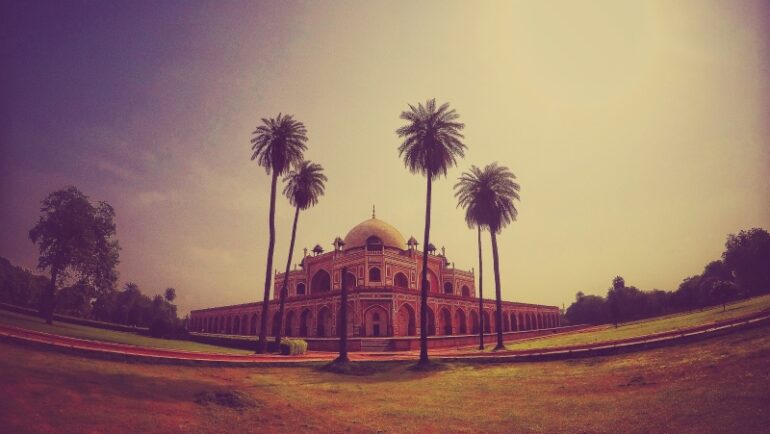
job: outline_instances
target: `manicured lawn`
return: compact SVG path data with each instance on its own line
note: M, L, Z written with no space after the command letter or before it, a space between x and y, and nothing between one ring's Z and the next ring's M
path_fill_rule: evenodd
M724 312L721 306L698 311L689 312L620 324L617 328L611 325L605 325L587 330L566 334L543 337L507 344L507 349L527 349L588 344L633 337L707 324L747 315L764 310L770 309L770 295L765 295L727 305ZM494 348L491 344L488 349Z
M248 354L253 353L248 351L210 345L190 341L152 338L132 333L107 330L85 326L55 321L52 325L47 325L43 319L37 317L6 311L0 309L0 324L12 326L43 332L78 338L117 343L157 348L172 349L206 352L238 354Z
M0 342L0 390L6 391L0 404L0 425L4 432L355 432L598 432L753 433L768 432L770 417L770 326L763 327L689 344L624 355L567 361L494 365L450 364L440 371L414 372L405 364L380 364L368 376L345 376L322 371L312 366L281 368L220 368L133 364L84 358ZM200 392L238 392L254 404L242 411L210 403L201 405L194 402Z

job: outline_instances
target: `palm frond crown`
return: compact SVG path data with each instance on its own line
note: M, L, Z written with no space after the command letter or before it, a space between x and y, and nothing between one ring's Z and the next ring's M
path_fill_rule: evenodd
M455 196L458 200L458 207L464 208L466 212L465 217L466 223L471 227L478 226L496 233L516 219L518 214L514 201L520 199L519 193L520 187L515 176L507 167L493 163L481 169L475 166L471 167L470 171L463 173L455 185Z
M292 205L301 209L306 209L317 204L320 197L324 194L325 188L325 183L328 179L323 173L323 167L319 164L313 163L309 161L302 161L292 170L287 173L283 180L286 184L284 188L283 193L289 200Z
M253 131L251 140L253 153L251 159L256 161L260 166L264 167L268 174L274 171L278 175L283 175L295 164L302 160L303 153L306 149L307 132L303 123L295 120L292 115L283 115L279 113L276 118L262 118L262 124Z
M465 137L459 132L464 128L464 124L456 121L460 117L454 109L449 110L449 104L445 103L436 109L435 99L430 99L425 104L419 103L416 107L410 104L410 110L401 113L400 117L408 123L395 131L404 141L398 148L399 156L403 158L406 167L413 173L419 173L428 176L432 179L442 175L446 175L449 167L456 165L457 157L463 158L466 145L460 140Z

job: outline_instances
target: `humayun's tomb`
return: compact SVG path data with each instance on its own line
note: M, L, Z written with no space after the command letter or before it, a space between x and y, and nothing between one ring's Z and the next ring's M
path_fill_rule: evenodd
M332 251L325 253L318 244L309 256L306 251L298 267L288 273L276 273L269 311L272 335L276 333L279 292L284 280L288 278L288 295L285 306L284 337L302 337L308 341L310 349L335 350L337 343L337 319L339 315L341 280L345 279L348 295L348 325L350 350L398 350L419 348L420 306L419 285L422 268L422 252L413 236L407 242L397 229L373 216L350 230L343 240L335 239ZM436 249L428 245L428 274L429 288L428 333L430 347L469 345L478 342L479 302L476 293L474 272L454 268L443 252L437 254ZM255 335L259 332L262 302L193 310L190 315L189 327L192 332L210 334ZM529 331L551 329L558 326L559 312L558 307L503 301L503 330L507 337L530 335ZM481 314L487 339L491 342L497 329L494 298L484 300ZM488 284L487 294L494 294L494 284ZM342 267L347 267L348 273L341 277Z

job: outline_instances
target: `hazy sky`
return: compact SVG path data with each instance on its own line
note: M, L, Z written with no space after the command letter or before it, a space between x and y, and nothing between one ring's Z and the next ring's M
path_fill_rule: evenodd
M671 289L721 254L726 234L751 227L770 228L770 4L756 1L590 1L454 2L440 1L196 2L188 1L54 2L0 1L0 255L29 268L36 266L37 251L26 236L38 215L39 202L51 191L73 183L94 200L106 200L116 208L121 255L120 282L133 281L151 295L174 285L181 311L256 300L261 289L266 255L269 177L250 160L250 135L260 118L288 112L306 124L310 136L307 158L323 165L329 178L326 195L316 207L300 215L297 250L320 243L325 248L376 209L378 217L422 240L425 179L407 172L397 154L399 115L408 105L434 97L456 109L466 124L467 156L434 186L432 241L460 268L477 267L475 233L466 227L451 190L463 169L496 161L512 169L522 186L519 219L499 236L504 299L534 303L569 304L577 291L603 295L615 274L641 289ZM275 265L285 265L292 211L287 201L279 197ZM493 287L488 236L485 267L487 295Z

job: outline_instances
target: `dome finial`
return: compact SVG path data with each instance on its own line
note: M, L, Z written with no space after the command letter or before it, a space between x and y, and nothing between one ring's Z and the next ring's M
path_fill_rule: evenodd
M375 205L373 205L372 212L372 219L375 219L376 218L375 211Z

